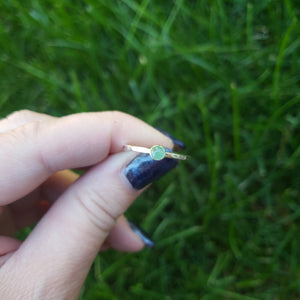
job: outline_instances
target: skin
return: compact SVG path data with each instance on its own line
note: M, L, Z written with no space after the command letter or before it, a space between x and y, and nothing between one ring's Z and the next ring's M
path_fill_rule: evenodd
M144 246L140 239L131 230L123 214L134 200L141 194L144 189L140 190L133 189L124 174L123 169L137 154L122 151L123 145L128 144L150 147L156 143L169 148L174 146L170 139L142 121L124 113L116 112L86 113L57 118L29 111L19 111L0 121L0 278L0 299L76 299L79 293L93 261L99 250L110 248L128 252L141 250ZM39 221L25 242L21 242L13 238L15 231ZM80 178L69 169L85 168L86 172Z

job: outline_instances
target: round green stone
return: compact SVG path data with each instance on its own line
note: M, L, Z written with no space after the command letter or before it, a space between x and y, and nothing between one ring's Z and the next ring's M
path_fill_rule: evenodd
M153 160L162 160L165 156L165 151L164 147L158 145L151 147L150 155Z

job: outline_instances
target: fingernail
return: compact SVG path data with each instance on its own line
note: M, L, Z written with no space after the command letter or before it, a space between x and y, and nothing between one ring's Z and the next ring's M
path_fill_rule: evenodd
M141 228L130 221L128 221L128 223L133 232L140 238L147 248L153 248L155 245L154 241L153 241L147 233L142 229Z
M174 150L177 150L186 149L186 145L180 140L176 138L169 133L165 131L160 128L156 127L156 129L168 137L173 141L174 146Z
M175 159L167 158L157 161L158 160L153 160L149 154L140 154L135 158L126 166L125 171L125 175L131 184L133 188L137 189L137 190L141 189L147 185L157 180L163 176L172 169L176 167L179 162ZM166 148L167 152L172 152L171 150Z

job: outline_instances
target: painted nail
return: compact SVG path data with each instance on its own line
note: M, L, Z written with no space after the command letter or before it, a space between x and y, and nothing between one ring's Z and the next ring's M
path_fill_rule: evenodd
M130 221L128 221L128 223L133 232L140 238L147 248L153 248L155 245L154 241L153 241L147 233L142 229L141 228Z
M174 145L174 150L179 150L186 149L186 145L180 140L179 140L173 136L169 133L165 131L160 128L156 127L156 129L168 137L173 141Z
M131 184L133 188L138 190L142 188L165 175L169 171L177 166L178 162L176 159L167 158L157 161L158 160L153 160L149 154L141 154L136 157L126 166L125 171L125 175ZM171 150L166 148L167 151L172 152Z

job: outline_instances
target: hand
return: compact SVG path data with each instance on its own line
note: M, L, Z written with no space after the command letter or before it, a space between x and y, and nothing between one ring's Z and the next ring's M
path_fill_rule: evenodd
M137 161L135 152L121 152L126 143L148 147L158 143L172 149L173 145L172 140L136 118L120 112L108 112L79 114L58 118L28 111L19 111L0 121L0 267L0 299L72 299L77 298L92 263L99 250L111 247L124 251L137 251L143 248L144 244L130 228L123 214L133 201L148 185L153 179L160 177L176 165L175 160L169 159L159 162L143 162L143 156ZM12 237L16 230L33 224L40 220L26 240L22 243ZM88 170L80 177L68 169L84 168ZM139 191L134 183L139 180ZM129 177L127 170L134 171Z

